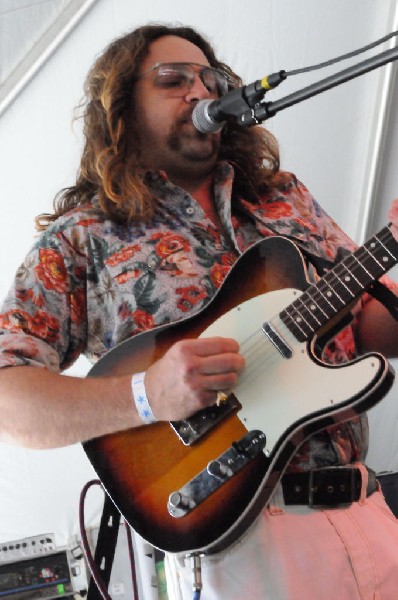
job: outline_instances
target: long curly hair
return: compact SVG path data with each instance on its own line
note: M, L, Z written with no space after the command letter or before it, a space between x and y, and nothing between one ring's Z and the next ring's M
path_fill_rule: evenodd
M110 219L121 222L148 218L153 214L155 202L145 180L146 171L139 162L139 137L132 114L134 110L134 83L140 71L141 64L147 55L150 44L158 38L169 35L178 36L191 42L201 49L210 65L222 71L227 75L233 86L242 84L241 79L225 64L216 59L214 50L206 39L191 27L152 24L140 27L113 41L95 61L85 81L83 99L77 108L83 121L84 145L75 185L61 190L54 199L54 214L40 214L36 219L37 229L42 230L58 217L81 204L90 203L96 196L103 211ZM273 135L263 127L243 128L231 122L222 129L219 158L227 160L234 164L236 171L235 190L250 198L266 189L275 172L279 169L279 154L278 145Z

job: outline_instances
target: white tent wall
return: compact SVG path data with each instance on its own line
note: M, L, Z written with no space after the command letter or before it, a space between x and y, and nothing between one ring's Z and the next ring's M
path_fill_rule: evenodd
M51 209L53 197L59 189L72 183L77 168L81 142L78 124L71 130L72 110L81 97L83 80L94 58L108 42L123 32L149 21L181 22L196 27L214 43L218 54L249 82L280 69L290 70L320 62L361 47L394 30L396 2L392 0L260 0L204 0L200 2L149 0L141 4L128 0L99 0L1 117L0 152L1 178L0 297L4 296L15 271L32 242L34 216ZM294 171L306 184L326 209L355 240L359 241L359 228L367 214L366 203L375 145L375 132L381 116L388 117L389 131L397 133L397 118L395 106L388 115L381 101L389 67L384 67L279 113L267 123L280 141L283 168ZM78 529L78 501L81 488L94 474L80 446L47 451L34 451L0 445L0 542L48 532L55 532L57 545L64 545ZM370 463L378 469L394 468L398 465L396 413L394 393L378 406L373 420L376 434L371 439ZM383 223L389 202L398 195L398 181L392 165L398 152L397 138L388 135L383 156L378 156L381 176L374 188L377 193L373 221L364 225L371 229L376 222ZM304 76L292 77L270 94L270 100L275 100L369 56L368 55ZM97 524L101 513L101 495L93 494L88 504L87 525ZM80 360L71 372L84 376L88 366ZM387 49L385 44L375 52ZM398 88L392 92L398 98Z

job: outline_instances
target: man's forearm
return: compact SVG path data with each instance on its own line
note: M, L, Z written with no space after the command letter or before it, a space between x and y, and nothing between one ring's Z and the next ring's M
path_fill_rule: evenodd
M83 379L56 374L45 369L28 366L24 367L8 367L0 370L0 406L1 410L0 429L0 441L37 449L63 446L87 440L95 437L142 424L134 406L131 390L131 376L100 378L87 378Z
M365 305L360 315L357 331L357 335L360 346L361 352L369 352L374 351L379 352L388 358L394 358L398 357L398 323L381 303L374 299L370 299Z

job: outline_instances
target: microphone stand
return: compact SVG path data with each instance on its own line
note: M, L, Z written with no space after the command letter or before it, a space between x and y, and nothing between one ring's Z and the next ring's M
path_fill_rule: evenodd
M398 58L398 46L339 72L316 83L308 86L283 98L273 102L261 102L242 114L238 118L238 122L241 126L248 127L258 124L274 116L277 112L343 83L395 60Z

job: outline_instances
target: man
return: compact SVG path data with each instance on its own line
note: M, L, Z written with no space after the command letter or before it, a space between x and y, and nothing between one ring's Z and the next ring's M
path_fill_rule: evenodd
M96 61L86 81L85 142L77 183L59 196L54 216L39 219L44 232L21 267L1 313L0 401L2 406L1 441L37 448L52 448L155 422L183 419L214 403L221 393L234 389L246 360L235 339L216 337L176 341L143 375L135 372L110 377L79 379L59 375L82 352L95 360L119 343L135 334L197 313L211 300L240 254L261 238L279 234L295 239L313 258L335 260L341 247L351 250L355 247L292 174L280 172L276 141L262 128L242 130L232 123L216 134L200 134L192 125L191 112L199 100L216 98L240 82L232 71L217 60L209 44L190 28L145 26L115 41ZM398 581L398 527L364 465L357 466L362 478L361 496L348 508L313 509L304 503L285 505L279 485L268 506L241 540L223 552L203 559L203 598L293 599L302 597L332 599L394 598ZM366 454L367 424L365 416L314 435L299 450L287 470L292 471L360 463ZM356 313L355 328L348 328L327 348L326 359L341 362L355 356L356 348L379 351L388 356L396 356L397 325L379 302L367 296ZM192 578L184 556L169 556L168 563L170 598L191 598ZM309 277L316 278L315 269L309 265Z

